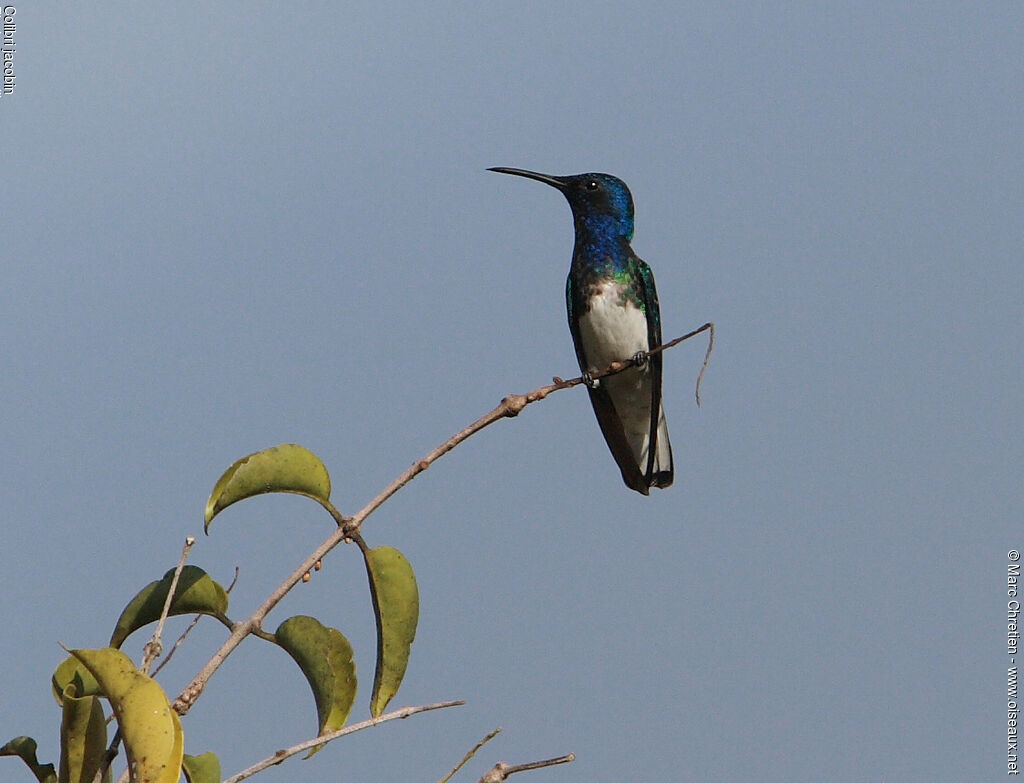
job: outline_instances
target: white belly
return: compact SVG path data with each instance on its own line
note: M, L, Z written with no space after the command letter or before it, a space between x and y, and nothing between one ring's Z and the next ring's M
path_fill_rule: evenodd
M619 286L613 283L607 283L600 290L599 295L590 301L590 310L579 318L580 334L588 366L584 369L600 370L615 361L631 358L639 351L648 349L648 330L645 314L631 301L622 306Z

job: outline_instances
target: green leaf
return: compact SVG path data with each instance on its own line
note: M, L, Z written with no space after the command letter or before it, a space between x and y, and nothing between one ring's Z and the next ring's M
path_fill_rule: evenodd
M318 715L319 727L318 736L341 728L347 719L355 699L357 684L352 646L338 630L324 626L312 616L295 616L284 621L275 632L276 642L290 654L306 677L314 694ZM319 750L320 746L311 751L307 758Z
M217 756L211 751L198 756L184 754L183 761L183 770L188 783L218 783L221 779L221 767Z
M36 756L37 744L35 740L26 736L20 736L10 741L0 748L0 756L18 756L25 762L40 783L57 783L57 775L53 764L39 764Z
M229 604L226 590L211 578L204 570L196 566L186 565L181 572L169 612L169 616L200 613L223 618ZM175 569L170 569L162 579L146 585L126 606L117 622L110 641L110 647L119 648L127 637L136 630L158 620L169 592Z
M63 705L64 693L69 686L73 686L75 695L81 697L100 694L100 686L90 671L74 656L70 656L57 667L51 679L51 685L53 694L59 705Z
M331 490L330 479L326 468L317 456L303 447L295 444L284 444L249 455L235 462L218 480L208 501L205 512L205 528L207 532L211 521L216 514L233 503L256 495L273 492L288 492L302 494L327 501Z
M75 696L75 686L71 685L64 691L61 730L61 756L59 768L59 783L91 783L105 756L107 739L106 722L100 698L90 695L79 698ZM112 776L108 767L104 780L108 780Z
M418 621L419 603L418 589L414 573L407 559L396 549L384 546L369 550L364 553L376 620L378 635L377 662L370 708L372 717L379 717L400 687L407 667L411 646L414 640Z

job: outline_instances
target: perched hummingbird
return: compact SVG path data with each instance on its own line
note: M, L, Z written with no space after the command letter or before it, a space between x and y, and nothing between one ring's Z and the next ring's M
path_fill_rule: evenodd
M673 463L667 427L661 402L662 354L647 356L648 351L661 345L661 321L654 279L649 266L634 253L630 244L634 231L633 197L623 181L604 173L552 176L515 168L497 167L488 170L534 179L560 190L571 206L575 229L575 245L566 287L568 320L580 369L587 380L590 399L603 435L628 487L647 496L650 486L665 488L673 483ZM616 361L632 358L637 366L612 376L590 381L589 375Z

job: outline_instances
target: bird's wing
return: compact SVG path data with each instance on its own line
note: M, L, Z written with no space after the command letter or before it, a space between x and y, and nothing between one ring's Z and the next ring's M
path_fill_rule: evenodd
M654 475L654 465L658 452L658 436L661 411L663 353L658 353L649 357L651 390L650 424L647 463L644 467L644 480L648 486L653 484L662 487L668 487L673 481L673 468L670 457L668 466ZM648 349L654 349L662 345L662 335L659 303L653 275L649 266L641 259L634 255L638 270L638 276L644 288L642 293L648 330Z

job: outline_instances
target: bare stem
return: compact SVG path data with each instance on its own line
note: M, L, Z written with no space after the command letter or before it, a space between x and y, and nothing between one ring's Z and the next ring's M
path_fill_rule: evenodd
M143 660L140 670L143 674L148 674L151 667L156 658L162 653L162 643L161 639L163 630L178 583L180 575L190 550L196 540L191 536L187 536L182 552L173 576L170 587L153 636L145 646Z
M662 352L705 331L709 331L709 340L708 345L702 365L697 378L695 393L697 405L700 406L701 402L700 390L704 374L707 368L713 348L714 342L715 326L713 322L707 322L698 328L669 342L648 351L648 355L651 355ZM594 375L595 378L600 376Z
M492 731L477 743L463 758L439 783L447 783L485 744L495 737L502 731L500 727Z
M561 757L516 765L509 765L503 762L497 764L480 778L478 783L503 783L509 776L518 772L531 770L575 761L575 755L571 753Z
M222 783L236 783L269 767L280 763L292 756L346 735L396 719L403 719L422 712L464 705L464 700L455 700L411 707L404 707L381 716L351 725L334 732L308 740L283 750L279 750L269 757L227 779Z

